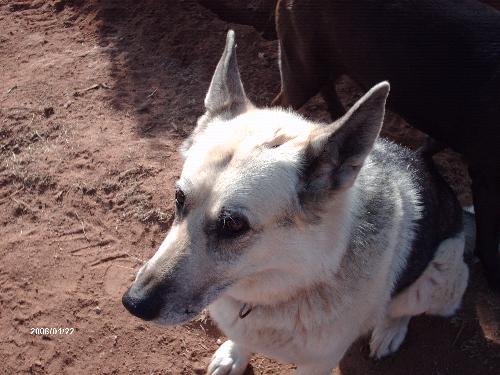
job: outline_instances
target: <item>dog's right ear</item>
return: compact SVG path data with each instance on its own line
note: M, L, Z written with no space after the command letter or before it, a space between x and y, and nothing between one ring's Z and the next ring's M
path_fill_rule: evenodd
M209 88L204 101L206 113L199 119L197 125L190 137L185 141L181 147L181 152L185 158L187 153L194 140L195 136L203 130L213 118L218 117L225 120L229 120L244 112L253 105L245 94L238 67L236 55L236 51L235 34L233 30L229 30L227 34L225 48L216 68Z

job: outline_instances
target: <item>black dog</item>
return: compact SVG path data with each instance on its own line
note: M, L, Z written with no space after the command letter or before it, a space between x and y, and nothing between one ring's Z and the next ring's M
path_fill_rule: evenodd
M280 45L281 91L272 104L298 108L319 91L327 102L332 118L339 118L345 111L335 91L334 82L340 75L347 74L365 89L382 80L389 80L392 88L389 106L412 125L459 152L467 159L471 176L477 228L476 253L482 261L488 280L494 289L500 291L500 254L498 249L500 224L500 12L482 3L470 0L280 0L277 5L276 22Z

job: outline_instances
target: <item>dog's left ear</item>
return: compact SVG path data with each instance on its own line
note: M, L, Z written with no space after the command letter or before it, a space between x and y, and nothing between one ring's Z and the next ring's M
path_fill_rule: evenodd
M326 194L331 191L338 191L346 189L353 185L356 177L380 132L384 117L386 101L390 87L388 82L381 82L368 91L345 115L334 123L319 129L313 133L305 150L303 173L302 179L303 187L300 194L302 199L312 199L316 201Z

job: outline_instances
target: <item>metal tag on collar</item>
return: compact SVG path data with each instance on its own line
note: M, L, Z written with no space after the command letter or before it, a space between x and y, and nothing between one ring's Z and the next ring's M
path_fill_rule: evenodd
M246 317L252 310L252 307L249 305L248 304L244 303L241 308L238 315L239 315L239 318L242 319Z

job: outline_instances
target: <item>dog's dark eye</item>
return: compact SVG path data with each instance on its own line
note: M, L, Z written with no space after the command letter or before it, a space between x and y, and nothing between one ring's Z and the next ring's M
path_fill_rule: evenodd
M233 214L226 212L222 212L220 216L217 224L217 228L218 232L221 237L230 238L234 238L239 236L245 233L250 229L249 224L247 219L241 215L237 214Z
M177 209L181 209L184 205L185 201L185 195L183 191L181 189L177 188L175 194L175 202Z

